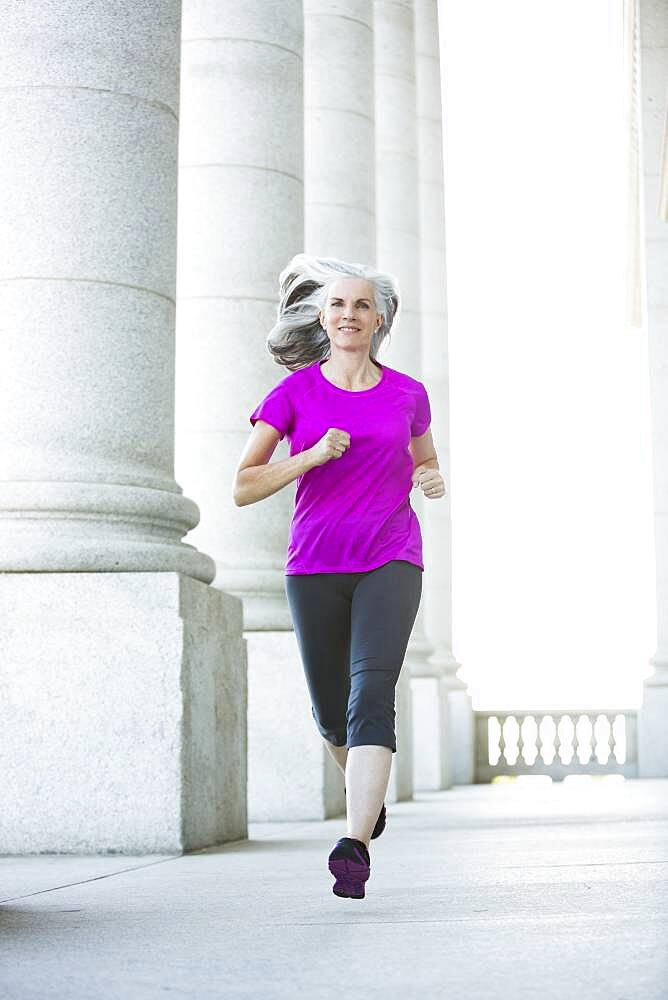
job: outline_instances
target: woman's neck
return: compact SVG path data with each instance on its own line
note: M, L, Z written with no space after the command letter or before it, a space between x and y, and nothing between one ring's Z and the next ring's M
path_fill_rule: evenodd
M335 358L331 356L320 366L323 373L332 382L342 388L353 391L370 387L380 381L382 375L377 365L367 356L360 359L353 357Z

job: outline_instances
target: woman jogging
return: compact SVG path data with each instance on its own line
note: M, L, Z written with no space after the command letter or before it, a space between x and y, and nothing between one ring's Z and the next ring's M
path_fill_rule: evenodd
M281 274L277 322L267 337L267 346L277 363L292 371L272 389L249 416L253 429L234 476L234 499L238 507L264 499L297 479L297 486L285 567L285 588L317 729L345 778L348 835L338 840L327 859L335 895L363 899L370 872L369 843L386 827L385 799L395 745L395 689L421 599L423 563L420 525L408 497L415 486L432 500L446 493L430 431L431 411L423 383L376 361L379 346L389 334L400 303L395 278L364 265L298 253ZM269 464L276 446L287 435L291 451L288 460Z

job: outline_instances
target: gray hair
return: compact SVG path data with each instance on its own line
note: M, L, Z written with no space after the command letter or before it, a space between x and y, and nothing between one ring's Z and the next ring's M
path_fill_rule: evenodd
M365 264L345 262L336 258L314 256L298 252L279 275L280 298L277 310L277 320L267 337L267 346L276 363L294 371L330 355L330 340L319 319L319 311L325 308L330 283L343 276L365 278L372 286L376 311L383 315L383 321L371 337L370 357L374 360L381 344L389 334L400 304L400 296L396 279L392 274L380 272Z

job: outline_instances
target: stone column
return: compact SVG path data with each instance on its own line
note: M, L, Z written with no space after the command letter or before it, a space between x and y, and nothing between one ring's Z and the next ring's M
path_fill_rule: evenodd
M415 20L420 238L420 285L423 380L428 390L432 408L432 433L446 487L446 496L436 501L423 500L423 519L425 542L425 629L435 648L427 663L422 663L413 680L414 721L415 725L414 770L416 788L444 789L455 783L472 783L474 774L474 736L472 702L465 683L456 676L459 665L452 653L452 587L450 447L448 340L442 117L438 11L437 0L415 0Z
M175 257L180 3L175 0L137 4L28 0L4 7L5 52L0 69L2 122L0 291L4 347L0 421L3 435L2 542L0 549L0 611L2 620L0 801L0 853L178 851L246 834L242 755L244 654L240 602L209 589L214 562L181 539L200 517L196 504L185 497L173 474ZM222 703L223 687L234 692Z
M304 118L305 140L304 189L306 252L322 256L337 256L345 260L374 264L376 255L375 206L373 22L373 0L341 0L334 6L327 0L304 0Z
M641 224L641 169L640 52L639 0L624 0L621 13L623 29L625 88L625 104L624 108L627 148L626 263L625 317L627 325L641 329L644 322L646 306L643 267L643 228Z
M418 379L423 380L422 350L420 322L420 259L419 210L416 195L418 185L418 166L414 24L412 0L375 0L374 39L375 67L377 265L398 277L403 303L388 342L381 347L380 360ZM411 677L421 674L434 648L426 638L424 621L425 607L423 577L423 595L397 688L396 706L397 744L388 793L388 801L411 798L413 789L412 716ZM418 489L412 491L410 501L420 521L424 541L424 498Z
M241 599L248 652L248 807L250 820L322 818L322 765L304 773L304 762L318 758L321 739L314 727L285 593L283 573L296 483L253 505L237 508L232 499L233 473L252 429L248 416L275 383L290 373L275 363L266 348L266 335L275 322L279 273L295 253L303 250L303 191L302 8L300 0L187 0L183 3L177 285L177 466L180 480L198 497L203 517L192 538L216 559L215 587ZM289 456L288 441L281 441L273 455L274 462Z
M375 204L373 26L373 0L341 0L334 6L327 0L304 0L304 115L305 151L304 176L305 251L320 256L334 256L354 262L375 263ZM346 812L341 772L323 745L323 818Z
M639 714L639 777L668 777L668 233L666 209L661 193L668 180L663 174L667 168L666 151L668 144L668 7L650 0L640 0L640 85L642 120L642 146L641 159L644 193L648 341L653 438L658 646L650 662L655 671L644 680L643 702Z

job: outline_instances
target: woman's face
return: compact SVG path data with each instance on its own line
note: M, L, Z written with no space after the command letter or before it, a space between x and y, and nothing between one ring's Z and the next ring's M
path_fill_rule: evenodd
M376 311L373 288L366 279L353 277L343 277L334 281L329 287L325 309L320 311L320 322L327 333L333 347L339 347L348 350L370 353L372 335L382 323L383 316Z

